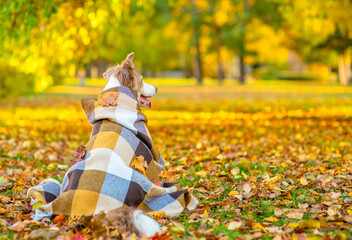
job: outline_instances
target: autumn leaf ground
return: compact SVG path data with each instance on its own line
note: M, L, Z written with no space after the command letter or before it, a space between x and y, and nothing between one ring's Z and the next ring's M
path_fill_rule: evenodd
M244 87L218 87L162 86L152 102L152 109L144 111L149 119L148 127L156 144L166 161L166 167L162 174L163 180L177 182L192 192L200 201L199 207L193 211L184 213L176 219L158 218L164 231L174 238L196 238L217 239L221 238L306 239L343 239L352 238L352 116L352 92L350 88L298 85ZM81 224L79 228L73 222L57 221L36 222L30 220L31 211L26 198L26 191L44 179L51 177L61 181L70 165L76 146L87 143L91 129L79 105L79 95L50 94L2 100L0 114L0 239L21 238L41 229L45 229L44 235L50 237L72 238L77 236L91 238L106 234L96 232Z

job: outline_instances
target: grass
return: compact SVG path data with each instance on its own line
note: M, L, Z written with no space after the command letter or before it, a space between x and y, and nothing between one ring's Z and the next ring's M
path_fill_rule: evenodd
M152 109L143 110L149 119L148 127L158 148L166 161L166 166L161 175L164 181L178 182L181 186L190 190L200 201L198 208L191 212L187 211L175 219L163 218L158 220L174 239L199 238L203 237L216 239L237 237L271 239L276 236L294 238L301 234L318 239L328 236L335 238L351 237L352 209L348 201L351 196L352 162L352 88L335 86L323 86L313 82L267 82L261 81L245 86L227 83L222 87L211 82L202 87L196 86L188 79L170 81L163 85L160 79L149 81L158 84L159 92L152 100ZM1 102L0 118L1 174L8 179L8 184L14 186L21 177L28 186L33 186L31 179L41 180L51 176L61 181L66 169L60 169L59 165L68 164L77 146L86 143L91 129L79 105L81 95L98 94L101 90L102 80L88 82L91 87L54 86L41 95L8 100ZM322 227L318 229L303 228L298 224L307 219L319 221ZM24 194L7 189L0 194L25 202ZM4 238L14 237L15 233L8 231L0 234ZM242 223L233 229L229 226L233 221ZM274 213L281 208L282 214ZM302 214L295 217L295 211ZM12 213L21 216L19 212Z

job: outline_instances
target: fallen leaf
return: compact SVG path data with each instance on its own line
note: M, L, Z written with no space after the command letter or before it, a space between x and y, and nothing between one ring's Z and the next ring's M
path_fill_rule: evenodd
M117 101L119 94L118 92L109 92L101 94L100 94L98 98L98 104L104 107L115 106L117 106Z
M263 232L267 233L268 231L260 224L256 222L255 222L253 227L256 229L262 230Z
M245 183L243 187L243 190L245 194L247 194L252 190L252 186L248 183Z
M300 228L313 229L320 229L321 226L320 221L312 219L308 219L301 221L299 224Z
M243 196L241 195L234 195L234 198L235 196L238 200L242 201L243 200Z
M15 223L9 228L12 232L13 231L20 232L21 231L25 228L26 224L24 222L20 221Z
M32 231L26 238L27 239L39 239L48 240L54 238L57 234L56 232L52 231L43 228ZM72 237L71 239L73 239Z
M234 196L240 193L237 191L230 191L229 194L229 196Z
M279 220L275 217L271 216L270 217L264 218L263 221L270 222L276 222Z
M240 173L240 169L238 168L232 168L231 170L231 174L235 176L236 176Z
M290 193L288 193L286 197L286 198L291 200L292 198L292 197Z
M308 181L303 177L300 178L300 183L304 186L308 185Z
M141 240L148 240L148 238L144 232L143 235L140 239Z
M145 161L143 156L141 155L142 156L138 156L132 161L131 166L134 169L144 175L145 175L145 170L148 166L148 163Z
M76 157L70 160L70 163L73 165L79 162L83 161L84 158L86 154L86 147L81 145L79 145L76 149Z
M53 221L54 224L61 223L65 222L65 215L61 214L60 214L56 216Z
M155 219L160 219L164 217L165 217L165 211L163 210L159 211L154 211L146 213L146 215L148 215Z
M293 223L289 223L287 226L287 227L292 228L297 228L299 225L299 223L295 222Z
M346 211L350 217L351 215L352 217L352 210L351 209L347 209Z
M289 213L286 215L286 216L293 219L297 219L299 220L303 218L304 213L296 211L294 211Z
M203 213L206 217L209 217L207 209L205 209Z
M208 173L206 171L202 170L198 171L196 174L197 176L206 177Z
M330 195L331 198L335 200L336 199L340 198L341 194L341 192L331 192Z
M237 221L232 221L228 224L227 228L230 230L234 230L240 227L241 227L242 223L243 222Z
M202 217L201 216L201 215L197 213L195 213L191 214L188 218L190 220L194 220Z
M275 207L274 210L274 215L277 217L283 216L285 212L286 211L284 211L280 208Z
M327 212L329 216L333 216L337 214L337 209L334 207L328 207L328 208Z
M7 182L7 178L3 177L0 177L0 185L6 183Z

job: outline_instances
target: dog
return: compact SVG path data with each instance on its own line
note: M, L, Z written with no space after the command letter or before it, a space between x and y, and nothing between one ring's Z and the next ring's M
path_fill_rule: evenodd
M78 216L90 214L97 214L102 211L107 212L118 209L130 207L134 208L131 221L138 230L139 235L146 233L148 237L161 230L157 222L141 212L156 212L161 216L176 217L186 208L192 210L197 206L198 202L194 196L173 183L159 183L158 176L164 165L164 160L155 146L147 128L147 118L141 111L141 107L151 107L150 98L157 94L158 88L143 82L143 77L135 71L133 61L134 53L130 53L121 64L108 69L103 75L108 82L103 91L97 98L83 98L81 102L84 111L89 122L93 127L90 138L86 146L79 151L79 160L68 170L61 184L55 180L50 180L28 190L27 196L44 203L32 218L38 219L51 214L63 214L73 216Z
M108 68L106 72L103 73L103 76L108 82L104 90L115 87L121 86L125 86L133 90L136 95L139 102L140 106L145 107L151 107L151 101L147 98L153 97L157 93L158 89L154 86L147 83L143 82L143 77L138 73L134 70L133 57L134 59L134 53L130 53L122 64L117 66Z

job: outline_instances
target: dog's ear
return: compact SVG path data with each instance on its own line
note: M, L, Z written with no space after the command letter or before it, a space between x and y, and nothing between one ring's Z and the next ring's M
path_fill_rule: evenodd
M126 57L126 61L130 62L128 63L133 63L134 56L134 52L132 52Z
M124 67L129 68L133 68L134 64L133 63L134 54L133 52L129 54L128 55L125 60L124 60L122 64L123 66Z
M116 76L119 80L122 86L126 86L130 88L133 88L134 82L134 73L133 75L134 68L133 59L134 57L134 52L130 53L122 63L118 69L116 73Z

